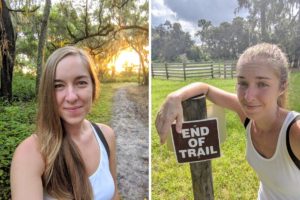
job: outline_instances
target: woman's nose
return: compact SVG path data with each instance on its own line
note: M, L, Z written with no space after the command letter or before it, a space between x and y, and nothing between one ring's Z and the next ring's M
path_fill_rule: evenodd
M78 99L77 92L75 88L71 86L70 86L67 88L66 95L65 99L70 103L74 102Z
M245 92L245 96L244 97L247 102L250 102L255 99L256 93L256 92L255 88L251 87L248 87Z

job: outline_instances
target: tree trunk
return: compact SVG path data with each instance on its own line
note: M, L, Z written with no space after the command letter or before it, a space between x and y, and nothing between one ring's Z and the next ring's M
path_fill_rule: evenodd
M261 24L261 38L263 42L268 42L267 28L266 17L266 8L267 4L264 0L260 3L262 3L261 8L261 14L260 12L261 16L260 18Z
M41 27L41 32L39 38L38 48L37 67L36 87L36 94L38 94L38 90L40 81L40 79L42 72L42 67L44 63L44 47L46 42L47 34L47 30L48 22L51 6L51 0L46 0L46 3L44 9L43 17Z
M294 57L293 64L293 68L299 68L300 66L300 59L299 61L300 53L300 13L298 13L298 21L296 29L296 33L295 42L296 43L295 48Z
M6 4L4 0L1 0L0 15L0 46L2 62L1 73L1 77L0 96L10 101L12 100L12 88L13 72L15 56L15 36L13 27L9 11Z
M148 73L146 73L146 69L143 56L141 51L139 47L138 46L136 47L132 44L129 45L136 51L136 52L139 56L141 68L142 68L143 78L143 80L141 84L144 85L148 85ZM143 48L142 45L141 48ZM139 82L140 84L140 81Z
M143 80L142 84L144 85L148 85L148 73L146 73L146 69L144 60L143 56L141 52L138 52L140 59L140 63L142 67L143 79Z

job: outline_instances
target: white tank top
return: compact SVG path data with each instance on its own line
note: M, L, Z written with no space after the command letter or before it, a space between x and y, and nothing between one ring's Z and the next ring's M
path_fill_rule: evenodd
M300 171L295 164L291 158L288 152L286 142L286 135L288 126L293 119L299 114L295 112L289 112L284 122L279 135L275 152L271 158L267 159L262 156L258 153L253 145L251 138L250 132L251 128L251 121L248 125L246 129L247 135L247 154L246 156L249 163L253 168L256 172L260 180L260 185L258 193L258 200L300 200Z
M106 150L95 129L92 127L94 133L100 148L100 161L97 169L89 178L91 185L93 190L94 200L110 200L113 198L115 190L114 180L113 180L109 167L109 161L108 156ZM49 196L44 189L44 200L55 200Z

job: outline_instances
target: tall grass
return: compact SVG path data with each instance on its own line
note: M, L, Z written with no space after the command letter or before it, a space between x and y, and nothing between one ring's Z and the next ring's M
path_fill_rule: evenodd
M177 81L171 81L152 79L152 129L151 133L152 145L152 199L193 199L192 187L189 164L177 164L175 156L173 152L168 151L166 145L161 146L159 143L159 138L154 125L156 114L160 106L163 102L167 94L194 81L202 81L231 92L235 92L235 80L213 79L191 80L187 82ZM215 199L225 200L246 199L256 199L258 190L259 182L255 173L246 161L245 154L246 142L245 131L237 115L230 111L226 111L226 125L227 139L221 146L222 158L213 159L212 164L214 192ZM299 101L300 91L300 73L295 73L291 75L289 103L291 109L300 111L300 105Z

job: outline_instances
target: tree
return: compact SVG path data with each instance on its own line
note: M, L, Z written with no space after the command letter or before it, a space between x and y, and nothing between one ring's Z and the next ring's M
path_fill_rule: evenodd
M38 49L37 64L37 68L36 87L36 95L38 92L38 90L40 79L42 72L42 66L44 62L44 48L47 36L48 19L49 17L51 6L51 0L46 0L46 3L44 9L43 18L41 23L41 27L38 45Z
M13 9L9 8L5 1L1 0L0 9L0 38L1 42L0 46L2 63L1 72L1 81L0 96L8 100L12 100L12 86L13 74L15 59L16 51L15 53L16 47L15 49L16 43L16 34L13 25L11 17L11 12L28 12L26 13L34 12L38 9L35 5L31 11L29 6L24 6L20 9ZM26 4L30 4L30 1L26 1ZM21 5L22 3L18 4Z
M210 21L206 21L205 19L198 20L198 25L200 30L195 34L200 37L202 44L203 49L210 54L211 58L216 59L236 59L249 45L250 36L249 33L248 22L244 20L244 19L240 17L235 17L231 23L227 22L223 22L218 26L213 26Z
M127 30L123 30L121 34L119 34L120 40L124 39L128 44L139 56L140 63L138 77L138 81L139 83L144 85L148 85L148 64L147 66L148 60L148 56L149 52L147 48L148 46L148 29L125 29ZM139 5L131 4L131 9L129 9L125 12L121 14L123 14L123 16L119 18L121 19L119 25L121 27L129 27L133 25L137 26L138 24L142 26L143 27L148 27L148 12L146 12L148 9L148 1L145 1L144 4ZM137 11L137 13L132 15L131 12L132 9ZM142 72L142 80L140 79L141 75Z
M190 34L188 32L184 32L181 27L180 23L174 22L176 23L172 24L168 21L164 22L166 23L160 25L152 30L152 59L157 60L170 62L171 61L175 61L180 55L185 54L189 51L194 44L194 42L191 38Z
M300 5L300 0L238 0L239 7L235 10L238 11L242 8L246 8L249 12L248 21L251 25L250 34L257 28L261 29L260 30L260 41L276 43L281 45L285 50L288 54L289 60L293 67L299 66L300 48L300 15L299 11Z
M49 16L48 29L41 26L47 17L47 8L50 10L50 4L45 1L44 12L41 9L33 13L29 10L37 10L41 1L34 1L10 0L10 7L14 7L14 10L9 7L9 11L13 16L13 26L16 31L16 43L18 47L15 53L17 56L16 62L22 67L23 65L28 66L37 71L38 78L40 76L41 66L43 62L43 56L47 57L56 49L68 45L75 45L87 50L97 62L95 65L104 70L97 69L101 72L107 73L107 64L120 51L131 46L128 42L134 42L135 47L137 44L133 41L141 41L143 47L135 48L142 51L143 60L147 63L147 56L143 55L149 52L143 50L148 44L148 0L136 1L112 1L108 0L94 1L84 0L86 1L76 1L68 0L53 4ZM148 70L140 70L146 73ZM147 67L145 62L142 66ZM132 37L140 38L136 40ZM44 48L44 52L40 51ZM147 75L142 76L147 78Z
M241 9L241 8L245 8L248 9L251 18L256 18L258 14L259 17L261 34L260 37L261 41L268 42L269 40L269 36L268 31L269 27L268 24L270 24L270 20L273 20L270 18L268 18L268 12L270 11L271 7L270 5L273 3L273 0L238 0L238 4L239 6L237 9L237 11Z
M1 0L0 11L0 42L1 58L2 62L1 73L1 81L0 96L6 98L4 99L11 100L12 98L12 86L13 72L15 56L15 35L10 14L7 6L5 1Z
M72 2L61 3L58 5L59 9L55 17L59 20L53 20L51 24L56 27L56 31L61 29L60 23L65 29L65 31L60 31L51 43L54 48L56 48L62 45L73 44L86 48L94 58L97 58L98 66L105 68L107 64L120 51L131 46L137 50L139 55L143 55L144 51L143 50L148 44L148 1L122 1L122 3L118 3L113 1L105 0L99 2L86 0L85 2L79 3L80 6L73 5ZM146 65L145 63L147 56L143 56L141 60L142 66L142 71L146 73ZM139 48L136 47L138 40L139 42ZM149 77L146 74L142 77ZM106 11L110 9L110 13ZM98 70L103 72L104 70Z

